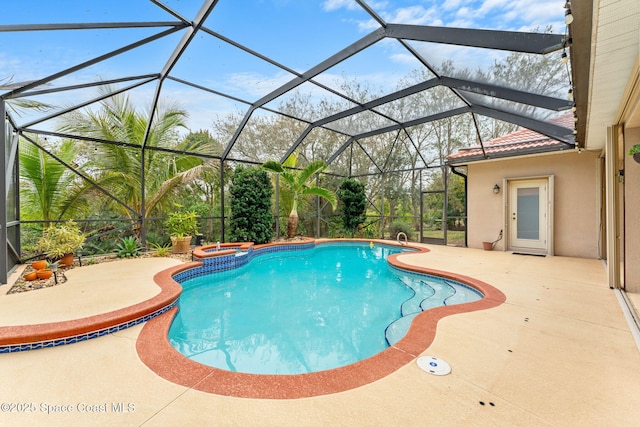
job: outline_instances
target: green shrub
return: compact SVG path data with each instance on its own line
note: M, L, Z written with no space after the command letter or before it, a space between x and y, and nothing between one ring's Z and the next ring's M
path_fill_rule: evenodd
M83 249L83 254L86 256L90 255L103 254L113 253L117 248L117 241L112 238L104 240L98 239L91 239L84 242Z
M151 243L151 248L156 252L156 256L164 256L168 255L171 251L173 247L169 244L165 244L163 245L155 243Z
M411 224L399 221L393 221L388 227L390 238L395 239L400 232L404 232L409 240L413 240L413 230Z
M122 258L129 257L136 257L140 255L142 249L137 238L133 236L123 238L117 245L117 255Z
M346 233L353 237L357 232L359 227L365 220L366 202L365 187L363 183L353 179L344 179L340 185L337 193L341 206L340 210L343 227Z
M258 244L270 242L272 236L272 226L273 220L271 199L273 191L272 184L266 171L262 169L253 167L247 167L240 165L235 170L231 179L232 183L230 189L231 198L230 238L235 241L250 241Z
M75 253L76 250L82 248L85 239L85 235L80 230L76 223L72 221L68 222L48 227L43 231L43 235L38 241L36 246L38 250L52 258L60 257L70 253Z
M175 237L185 237L192 236L198 233L198 219L196 213L193 211L176 211L170 213L165 223L170 236ZM181 209L181 205L177 205L177 209Z
M153 248L156 246L163 246L170 245L170 241L166 234L162 235L155 231L148 231L146 235L146 240L149 248Z
M363 238L374 238L377 232L379 236L379 231L376 226L372 225L368 225L368 226L359 227L356 237Z

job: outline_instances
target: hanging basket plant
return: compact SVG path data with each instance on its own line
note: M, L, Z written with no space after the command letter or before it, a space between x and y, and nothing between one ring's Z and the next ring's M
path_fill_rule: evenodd
M630 156L632 156L635 162L640 163L640 144L635 144L629 149L628 154Z

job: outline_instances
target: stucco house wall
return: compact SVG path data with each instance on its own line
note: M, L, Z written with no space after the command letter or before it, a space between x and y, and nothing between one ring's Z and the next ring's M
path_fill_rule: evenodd
M505 228L504 208L506 190L503 186L503 179L510 179L554 175L554 218L553 231L554 255L590 258L598 258L599 226L599 202L598 153L585 151L581 153L572 150L543 155L515 157L497 160L468 163L468 246L474 248L482 248L482 242L495 240L500 230ZM505 238L496 244L495 250L505 250ZM501 187L500 193L496 195L492 189L496 183Z
M625 160L624 209L625 247L624 252L625 266L625 289L629 292L640 293L640 237L640 220L640 164L635 162L632 157L626 155L630 147L635 144L640 144L640 128L627 128L625 131Z

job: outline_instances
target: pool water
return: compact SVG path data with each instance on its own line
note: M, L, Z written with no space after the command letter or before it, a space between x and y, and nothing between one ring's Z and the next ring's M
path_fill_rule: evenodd
M331 243L319 245L311 249L280 252L257 256L245 266L233 270L206 275L185 281L179 303L180 309L169 330L169 340L172 346L189 358L203 364L231 371L258 374L297 374L327 370L351 364L377 354L402 337L408 330L411 318L431 306L479 300L481 295L467 287L429 276L407 273L390 267L385 260L389 254L401 252L402 248L376 244L371 247L368 243Z

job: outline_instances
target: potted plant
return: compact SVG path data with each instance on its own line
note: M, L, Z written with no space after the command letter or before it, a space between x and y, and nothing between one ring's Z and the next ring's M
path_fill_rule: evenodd
M60 266L70 266L73 262L73 256L76 250L80 249L84 243L85 237L75 222L70 221L65 223L52 226L45 229L42 236L38 241L36 247L40 251L47 254L48 258L59 262Z
M194 211L187 211L185 212L177 211L169 214L165 224L168 230L172 243L172 253L185 253L189 251L192 236L198 233L198 225L197 216Z
M629 148L628 155L633 157L634 161L637 161L635 162L640 163L640 144L635 144L630 149Z

